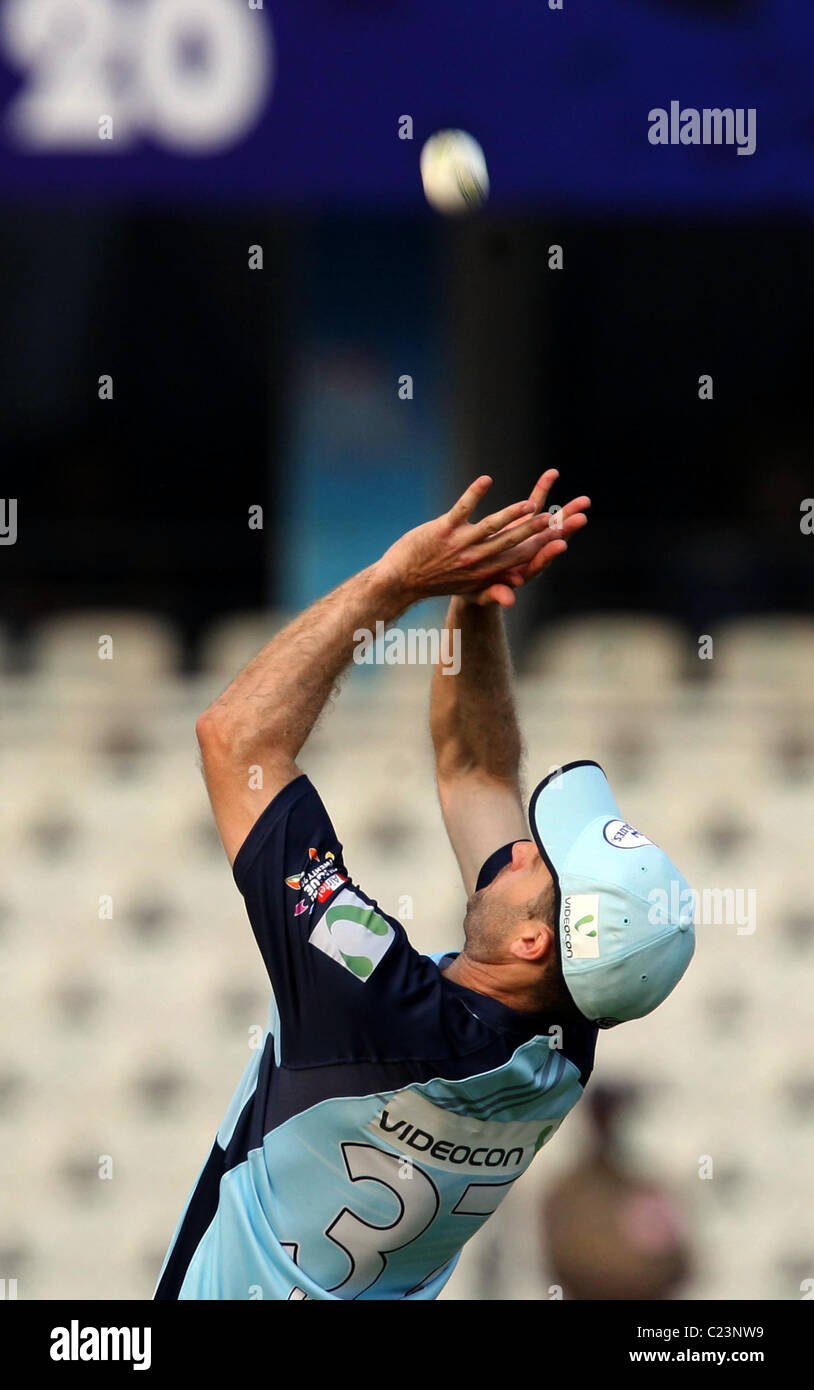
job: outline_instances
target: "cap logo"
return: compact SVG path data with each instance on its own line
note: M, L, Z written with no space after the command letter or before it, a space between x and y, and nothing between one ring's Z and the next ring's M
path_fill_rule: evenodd
M571 894L564 896L562 910L562 927L563 947L567 960L599 958L600 954L599 935L599 894Z
M618 819L614 819L607 822L604 828L604 837L609 844L621 849L633 849L645 846L652 846L653 842L629 824Z

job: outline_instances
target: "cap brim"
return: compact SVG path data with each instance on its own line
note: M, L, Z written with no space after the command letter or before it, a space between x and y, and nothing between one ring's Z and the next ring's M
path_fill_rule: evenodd
M567 764L548 775L535 790L529 803L529 822L535 842L557 881L571 848L586 826L599 817L622 818L605 773L596 762L583 760Z
M563 953L560 924L562 895L560 879L570 850L586 826L604 814L610 819L621 817L604 771L595 761L581 760L566 764L552 772L536 787L529 804L529 822L535 842L552 876L555 890L555 949L560 967L563 971ZM566 978L566 988L574 1000L570 983Z

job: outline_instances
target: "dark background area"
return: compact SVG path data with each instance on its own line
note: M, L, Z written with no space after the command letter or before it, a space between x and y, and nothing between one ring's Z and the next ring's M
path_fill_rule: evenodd
M475 451L489 434L482 458L450 460L449 495L482 467L496 474L496 503L524 489L529 468L559 467L565 489L589 491L594 501L590 539L537 598L546 614L605 608L660 611L704 632L718 618L758 611L811 611L814 573L799 524L801 500L814 491L809 445L812 423L810 332L814 306L810 226L801 221L606 221L482 217L474 229L434 220L428 236L446 285L477 245L476 280L510 286L519 308L496 327L485 313L473 333L451 304L433 306L443 319L442 348L451 406L459 419L473 412ZM174 617L193 651L198 632L217 614L274 600L278 584L275 537L286 520L281 499L294 346L315 218L40 208L5 211L0 228L5 287L0 314L0 408L5 424L5 492L17 498L26 541L4 552L3 618L19 635L46 613L85 606L145 608ZM525 328L521 390L505 390L496 364L520 326ZM426 218L398 223L403 261L428 237ZM266 508L265 532L246 532L246 506L255 501ZM455 376L456 338L466 333L471 372ZM245 248L255 241L264 245L265 269L250 273ZM114 376L114 401L97 400L100 374ZM564 246L564 270L548 270L548 245ZM714 400L698 400L698 376L713 375ZM377 220L359 217L359 234L375 244ZM520 426L529 444L520 460L510 444ZM508 456L494 466L504 437Z

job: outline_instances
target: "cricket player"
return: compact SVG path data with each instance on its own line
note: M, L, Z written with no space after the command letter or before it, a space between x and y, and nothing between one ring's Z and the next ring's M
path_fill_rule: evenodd
M448 513L403 535L379 560L309 608L270 642L198 721L197 732L214 816L271 982L272 994L264 1037L244 1072L171 1241L153 1297L160 1300L435 1299L449 1278L463 1246L487 1220L581 1096L592 1071L597 1030L648 1014L671 991L687 967L694 945L691 906L673 915L653 904L691 902L685 881L661 850L624 820L601 768L592 761L571 763L538 784L525 817L520 788L521 747L501 610L557 557L587 520L584 495L555 512L542 510L557 472L548 469L526 500L475 522L471 518L492 482L478 477ZM412 947L403 927L354 882L328 811L296 759L354 650L357 631L396 620L413 604L435 594L452 596L446 623L460 630L461 665L457 675L434 671L430 715L441 810L468 891L463 949L426 957Z

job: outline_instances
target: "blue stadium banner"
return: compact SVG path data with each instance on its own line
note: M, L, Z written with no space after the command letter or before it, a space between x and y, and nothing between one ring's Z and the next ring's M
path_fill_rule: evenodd
M716 210L805 206L814 202L814 84L814 9L808 0L709 0L610 0L589 4L571 0L320 0L0 0L0 189L6 197L44 194L82 198L252 199L283 208L379 207L404 212L422 206L417 154L424 139L438 127L469 129L486 149L495 207Z

